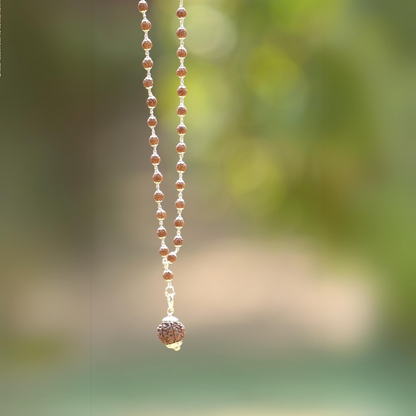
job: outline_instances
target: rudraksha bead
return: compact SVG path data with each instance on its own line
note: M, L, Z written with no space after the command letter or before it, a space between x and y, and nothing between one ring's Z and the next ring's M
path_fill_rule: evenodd
M178 124L177 131L179 135L184 135L187 131L187 129L185 125L184 124L180 124L179 126Z
M185 203L184 199L181 198L179 199L175 202L175 207L178 209L184 209L185 207Z
M153 127L157 126L158 122L156 117L154 116L150 116L147 121L147 123L149 127Z
M187 12L185 8L184 7L180 7L177 11L176 13L178 18L185 18L187 16Z
M177 171L180 172L185 172L187 167L186 163L182 161L179 161L176 166Z
M146 99L148 100L146 102L148 107L151 108L155 108L157 104L157 100L156 97L153 96Z
M159 325L157 329L157 333L158 337L162 343L168 346L170 345L177 344L184 340L186 333L185 326L178 321L176 322L163 322Z
M155 146L159 144L159 140L158 136L154 135L151 135L149 139L149 143L151 146Z
M166 237L167 235L167 230L163 227L159 227L157 231L157 236L160 238Z
M185 189L185 183L183 179L180 179L176 181L175 186L177 190L181 190Z
M143 31L149 31L151 28L151 22L147 19L143 19L141 23L141 27Z
M178 77L185 77L187 75L187 71L186 67L182 66L181 66L177 69L177 73Z
M159 155L157 154L152 154L151 158L150 159L150 160L153 165L158 165L160 163L161 159Z
M177 217L174 222L174 224L176 228L180 228L184 227L184 222L183 218L179 217Z
M186 149L186 144L181 142L182 143L178 143L178 145L176 147L176 151L180 154L185 153Z
M180 27L177 31L176 34L179 39L185 39L187 35L187 31L184 27Z
M153 174L153 179L154 183L161 183L163 180L163 175L159 172L157 172Z
M173 252L172 252L168 254L167 259L170 263L175 263L177 259L177 255Z
M175 236L175 238L173 240L174 245L177 246L182 246L183 244L183 238L180 236Z
M164 280L169 281L167 280L172 280L174 276L174 273L170 270L168 269L164 271L163 276Z
M154 193L154 200L158 202L160 202L164 200L164 195L162 191L158 190Z
M180 86L177 90L177 92L178 96L183 97L185 97L187 94L187 88L184 86Z
M176 53L179 58L185 58L187 55L187 51L185 47L183 46L181 46L177 49L177 53Z
M162 220L166 219L167 215L166 211L162 210L164 209L159 209L158 211L157 209L156 215L157 219Z
M184 105L180 105L177 109L177 113L179 116L183 116L187 114L187 109Z
M151 77L147 77L143 80L143 84L145 88L149 88L153 86L154 84L154 82L152 78Z
M143 40L142 44L142 48L145 50L150 50L152 47L152 41L150 39L146 39L144 40Z
M163 257L168 255L169 253L169 249L166 245L162 245L159 250L159 254Z
M148 9L148 5L146 1L144 0L140 0L140 2L138 4L138 10L142 12L147 11Z
M142 64L143 68L148 69L153 67L153 61L150 57L146 57L143 61Z

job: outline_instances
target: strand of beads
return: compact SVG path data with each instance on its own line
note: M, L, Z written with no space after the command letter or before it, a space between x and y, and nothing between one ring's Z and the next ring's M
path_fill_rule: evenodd
M147 75L142 83L148 92L147 105L150 111L150 115L147 121L148 126L151 130L151 135L149 139L149 144L153 147L153 152L150 159L154 167L153 180L156 186L156 190L154 194L154 199L157 204L156 216L159 222L159 227L157 230L157 235L161 241L159 252L163 259L163 264L167 264L167 258L169 250L165 242L167 235L167 231L164 226L164 221L167 215L161 206L165 196L161 190L160 185L163 180L163 176L159 170L159 166L161 159L157 152L157 148L159 143L159 139L155 132L155 128L158 122L154 114L154 110L157 104L157 100L152 91L154 83L151 74L151 70L153 66L153 61L150 57L150 50L152 47L152 42L147 34L151 28L151 23L146 16L146 12L149 6L145 0L140 0L137 7L143 16L141 27L144 32L144 39L141 45L145 51L145 58L143 61L143 67L147 70ZM172 280L165 278L169 277L164 275L165 280Z
M177 91L177 93L180 99L180 103L177 109L177 113L179 117L180 122L177 128L177 132L179 135L179 142L176 148L179 155L179 160L176 166L179 177L175 185L178 192L178 198L175 204L177 211L177 216L174 222L177 232L173 241L175 246L175 251L168 256L168 261L172 262L176 261L176 257L183 243L183 239L181 235L181 231L184 225L184 221L182 216L182 212L185 207L185 202L183 198L183 194L185 187L185 183L183 179L184 172L186 171L187 166L183 159L186 150L186 146L184 139L187 129L184 123L184 118L187 112L184 102L187 90L184 84L184 79L187 73L187 69L184 65L184 60L187 55L187 51L184 45L184 41L187 35L187 32L184 26L184 22L187 12L183 5L183 0L181 0L176 14L180 22L180 26L176 32L177 36L180 41L180 45L177 51L177 55L180 61L180 65L177 71L177 74L180 80L180 85Z

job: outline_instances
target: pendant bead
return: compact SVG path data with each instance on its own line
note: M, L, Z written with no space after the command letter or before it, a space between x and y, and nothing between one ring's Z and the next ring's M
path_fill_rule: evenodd
M141 27L143 31L149 31L151 28L151 22L147 19L143 19L141 23Z
M151 146L155 146L159 144L159 140L158 136L154 135L151 135L149 139L149 143ZM160 158L159 156L159 162L157 163L160 163ZM152 157L154 156L153 154ZM152 163L154 163L153 161Z
M157 118L153 116L150 116L147 121L148 126L151 127L156 127L158 123Z
M170 349L177 351L179 351L180 348L186 335L185 327L182 323L177 320L174 320L173 317L166 317L163 321L157 328L157 335L160 341Z
M170 270L168 269L164 271L163 276L164 280L168 281L173 279L174 275L174 273Z
M179 39L185 39L187 35L187 30L183 27L182 27L177 30L176 34Z
M178 7L177 13L176 11L177 17L181 19L186 17L187 16L187 12L185 8L184 7L180 7L179 9Z
M186 67L182 66L180 66L177 70L177 76L181 78L186 76L187 75L187 71Z

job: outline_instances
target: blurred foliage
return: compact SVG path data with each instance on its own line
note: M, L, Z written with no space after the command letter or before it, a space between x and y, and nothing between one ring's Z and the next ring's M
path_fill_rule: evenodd
M189 182L201 184L199 209L208 223L231 223L249 233L265 234L287 232L310 236L326 244L329 250L353 250L372 257L384 276L391 300L389 310L395 326L407 334L415 330L416 303L414 293L416 266L413 250L416 246L414 137L416 132L414 112L416 106L414 1L278 0L190 0L187 24L189 35L188 118L189 163L194 173ZM8 140L6 162L19 159L20 164L7 164L12 179L6 210L20 226L27 243L29 226L52 238L53 244L73 238L77 242L89 223L82 215L88 207L89 144L91 122L93 143L102 132L113 129L112 151L117 152L123 131L114 127L140 116L143 125L146 115L143 98L139 19L133 2L119 4L109 0L88 7L82 0L60 5L43 0L23 8L10 6L9 17L20 24L9 30L4 49L1 126ZM158 111L168 131L174 131L177 80L173 72L177 64L174 32L177 22L174 16L175 3L150 0L155 67L155 93L160 99ZM137 155L133 151L123 163L123 169L137 170ZM140 160L148 160L147 137L140 145ZM16 229L5 224L9 242L17 238ZM57 230L57 222L66 226Z

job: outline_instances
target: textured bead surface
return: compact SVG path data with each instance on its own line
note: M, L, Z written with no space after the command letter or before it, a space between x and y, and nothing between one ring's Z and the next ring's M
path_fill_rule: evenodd
M177 190L183 190L185 188L185 184L184 180L180 179L177 182L176 180L175 186Z
M156 215L157 219L162 220L166 219L167 215L166 211L162 210L164 209L159 209L158 211L157 209Z
M145 50L150 50L152 47L152 41L150 39L146 39L144 40L143 40L142 44L142 48Z
M167 235L167 230L163 227L159 227L157 230L157 236L160 238L166 237Z
M145 0L141 0L138 4L138 10L142 12L148 10L148 5L146 1Z
M157 119L156 117L152 116L150 116L147 121L148 126L150 127L154 127L158 124Z
M187 12L185 8L184 7L180 7L177 11L176 13L178 18L185 18L187 16Z
M141 27L143 31L149 31L151 28L151 22L147 19L143 19L141 23Z
M182 161L180 161L179 163L178 161L176 168L178 172L185 172L187 167L186 163Z
M167 246L166 245L162 245L159 250L159 254L163 257L168 255L169 254L169 250Z
M175 219L174 224L176 228L180 228L184 227L184 222L183 218L178 217L178 218Z
M154 135L151 135L149 139L149 143L151 146L155 146L159 144L159 140L158 136ZM160 163L160 160L159 161Z
M149 97L147 100L147 106L150 108L155 108L157 104L157 99L154 97Z
M175 238L173 240L174 245L177 246L182 246L183 244L183 238L180 236L175 236Z
M143 84L145 88L149 88L153 86L154 84L154 82L152 78L151 77L147 77L143 80Z
M173 252L168 254L167 259L170 263L175 263L177 259L177 255Z
M153 67L153 61L150 57L146 57L143 61L142 64L143 68L148 69Z
M187 95L187 88L184 86L180 86L177 90L177 92L178 96L183 97Z
M164 271L163 276L163 277L166 281L171 280L173 279L174 275L174 273L170 270L168 269Z
M180 124L177 128L177 130L178 134L183 135L187 132L187 129L185 125L184 124Z
M158 190L154 193L154 199L155 201L159 201L159 202L164 200L164 195L162 191Z
M163 344L169 345L183 341L186 335L185 327L182 323L178 322L174 322L170 323L162 323L157 329L157 333L158 337Z
M154 183L161 183L163 180L163 175L159 172L153 174L153 179Z
M187 35L187 30L184 28L182 27L177 30L176 34L179 39L185 39Z
M177 49L177 56L180 58L185 58L187 55L187 51L185 47L182 46Z
M186 147L185 143L179 143L176 147L177 152L180 153L180 154L185 152L186 151Z
M184 199L181 198L179 199L175 202L175 207L178 209L184 209L185 207L185 203Z
M177 113L179 116L183 116L187 114L187 109L184 105L180 105L177 109Z
M186 67L182 66L177 69L177 73L178 77L185 77L187 75L187 71Z
M152 154L151 158L150 159L150 160L153 165L158 165L160 163L161 159L159 155L157 154Z

